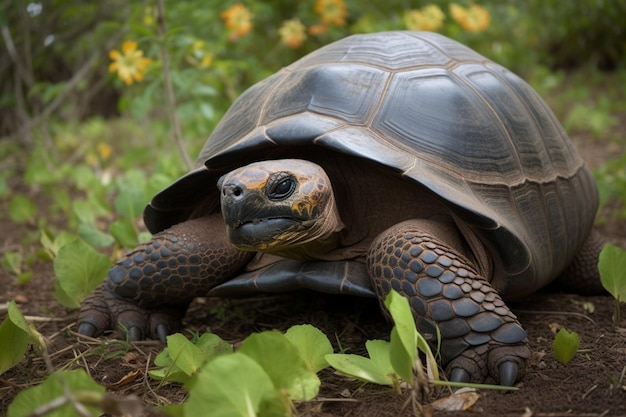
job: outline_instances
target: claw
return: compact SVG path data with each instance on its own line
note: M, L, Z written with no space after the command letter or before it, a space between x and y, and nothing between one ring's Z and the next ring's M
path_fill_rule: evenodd
M504 361L499 367L499 375L500 385L505 386L513 386L517 378L518 370L518 366L516 362L512 361Z
M78 333L84 335L91 337L95 337L95 336L97 332L97 328L93 324L86 322L81 322L78 327Z
M458 382L465 383L470 382L471 376L465 369L459 368L454 368L451 372L450 377L450 381L453 382Z
M163 344L166 344L167 340L166 340L168 333L168 326L164 323L158 323L156 327L156 332L159 339Z
M140 328L136 326L131 326L133 327L128 328L128 334L131 341L138 341L143 339L143 337L142 332Z

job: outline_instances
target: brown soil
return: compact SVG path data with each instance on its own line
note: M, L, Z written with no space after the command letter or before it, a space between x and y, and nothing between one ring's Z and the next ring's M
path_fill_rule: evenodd
M545 291L512 306L528 333L533 356L526 375L516 392L508 393L480 390L478 401L466 412L435 412L434 415L535 416L626 416L626 310L620 322L613 321L614 302L609 296L589 297ZM18 286L14 277L0 268L0 306L13 299L19 302L21 311L30 317L39 331L50 340L48 352L54 369L84 367L115 396L138 395L146 406L179 402L185 398L185 391L177 383L160 387L144 375L162 346L156 342L145 342L128 345L80 337L73 333L77 313L66 309L56 303L53 296L54 276L51 263L37 262L34 266L34 276L25 286ZM235 345L252 332L275 328L283 330L294 324L307 323L315 325L327 334L337 349L337 340L351 352L363 354L365 340L377 338L388 338L390 327L381 316L376 302L345 297L327 296L304 292L287 295L265 296L242 300L201 299L193 303L185 323L186 329L203 331L209 329ZM406 398L396 394L388 388L362 384L325 370L321 373L322 389L318 399L298 406L300 415L321 416L385 416L412 415L410 409L401 411ZM38 353L31 350L21 363L0 377L0 415L4 415L9 404L19 391L42 381L49 371ZM580 333L582 350L567 366L554 360L551 346L555 330L561 327ZM613 215L609 206L601 218L610 219L599 227L610 241L626 248L626 222ZM616 148L598 146L597 142L577 137L576 142L593 167L615 154ZM2 253L21 242L24 235L36 228L11 224L7 219L0 218L4 243ZM450 394L447 389L437 389L424 399L425 403ZM596 310L591 313L585 308L591 302ZM7 314L0 310L0 321Z

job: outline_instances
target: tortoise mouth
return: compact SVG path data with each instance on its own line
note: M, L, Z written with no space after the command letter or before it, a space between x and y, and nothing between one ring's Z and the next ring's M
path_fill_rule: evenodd
M227 231L229 239L233 245L241 249L256 250L262 250L271 248L277 245L283 241L282 237L297 230L300 223L295 219L288 217L273 217L271 218L262 218L247 220L238 220L227 223Z

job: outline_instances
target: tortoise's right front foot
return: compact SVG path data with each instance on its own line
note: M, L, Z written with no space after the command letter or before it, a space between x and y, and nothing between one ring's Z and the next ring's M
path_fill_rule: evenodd
M78 333L93 337L96 337L109 330L118 330L122 334L127 333L129 340L158 339L165 343L167 335L178 331L188 305L172 307L160 307L153 309L144 308L130 300L122 298L106 288L105 283L96 289L93 294L84 301L81 307L78 320Z
M151 241L141 244L113 265L104 284L97 288L93 294L83 302L78 321L78 332L90 336L97 336L108 330L125 330L131 339L157 338L164 342L167 335L178 331L188 306L193 298L206 295L210 289L233 276L255 254L235 249L228 241L220 215L186 221L154 235Z

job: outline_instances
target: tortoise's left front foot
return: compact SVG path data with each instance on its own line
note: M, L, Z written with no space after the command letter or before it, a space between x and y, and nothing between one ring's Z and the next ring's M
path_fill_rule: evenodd
M443 365L450 379L457 382L483 382L492 380L502 385L511 386L524 375L529 352L526 333L520 325L516 317L508 308L488 280L478 274L470 262L457 250L453 249L435 237L432 231L424 230L422 223L409 221L395 226L382 233L372 244L368 258L368 268L378 294L381 300L393 289L407 297L420 332L436 349L438 328L441 336L440 353Z

